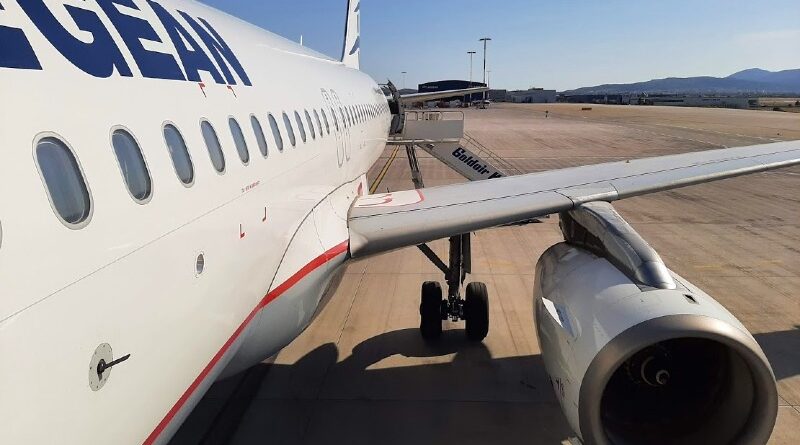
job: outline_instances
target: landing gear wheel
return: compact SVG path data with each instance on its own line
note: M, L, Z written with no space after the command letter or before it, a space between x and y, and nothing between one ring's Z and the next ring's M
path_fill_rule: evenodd
M478 342L483 340L488 335L489 321L489 308L488 293L486 285L480 282L472 282L467 285L464 306L464 317L466 320L466 334L469 340Z
M442 314L441 310L442 304L442 290L441 285L437 282L429 281L423 283L421 293L420 316L420 329L422 337L427 340L434 340L441 336L442 330Z

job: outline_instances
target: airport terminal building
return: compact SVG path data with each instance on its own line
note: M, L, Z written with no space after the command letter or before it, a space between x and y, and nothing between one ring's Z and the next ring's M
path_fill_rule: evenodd
M442 91L481 87L487 86L486 84L481 82L472 82L461 80L440 80L442 81L437 81L419 84L417 92L422 93ZM467 96L463 95L459 95L451 98L441 99L445 102L457 100L464 101ZM471 94L470 102L472 101L481 100L483 97L482 93Z
M487 97L491 100L497 102L532 103L555 103L557 98L557 94L556 90L546 90L542 88L533 88L526 90L518 90L510 91L503 89L492 89L487 93ZM486 84L479 82L472 82L461 80L442 80L419 84L418 90L420 93L452 90L486 86ZM453 96L455 97L443 99L443 101L465 100L466 96ZM479 93L472 95L470 102L482 99L483 95Z

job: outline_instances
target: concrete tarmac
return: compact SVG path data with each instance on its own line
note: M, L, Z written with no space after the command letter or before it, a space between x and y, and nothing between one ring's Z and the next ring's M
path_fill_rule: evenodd
M532 311L533 268L542 251L561 240L555 217L538 224L481 231L473 237L473 273L467 281L484 281L490 292L490 333L481 345L465 341L462 323L446 323L442 340L433 347L423 342L418 333L420 284L426 280L444 281L441 273L414 247L351 263L331 303L305 333L268 362L213 387L172 442L176 444L409 444L564 444L572 435L548 383L537 342ZM614 205L655 248L671 268L715 297L750 329L769 357L777 378L780 401L778 420L770 444L800 444L800 168L792 168L620 201ZM625 159L788 140L800 139L800 114L739 110L563 104L533 105L498 104L487 110L466 110L467 133L524 173ZM377 191L413 189L403 149L389 166ZM427 187L465 181L439 162L419 152L421 168ZM372 179L384 168L394 149L388 149L370 172ZM446 240L431 245L444 259L447 247Z

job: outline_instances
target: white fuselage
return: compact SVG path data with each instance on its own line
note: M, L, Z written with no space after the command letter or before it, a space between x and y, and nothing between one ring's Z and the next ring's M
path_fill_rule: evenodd
M252 85L247 87L232 67L226 68L237 82L217 82L209 72L200 70L201 81L147 78L122 29L95 2L46 2L48 8L67 32L87 44L93 35L79 29L65 4L99 21L109 33L132 73L121 76L119 66L107 77L88 74L54 45L40 27L52 27L16 3L5 0L0 15L0 26L22 30L42 69L0 68L0 145L4 157L0 167L0 351L4 363L0 369L0 443L164 443L214 380L253 365L280 350L308 325L330 280L347 258L347 211L358 193L366 193L365 174L384 148L391 116L378 86L368 75L192 1L158 0L195 39L207 55L210 50L176 11L210 22L238 58ZM36 160L36 144L44 137L56 137L73 150L91 195L91 216L78 227L63 223L56 214ZM139 144L152 181L152 194L145 202L136 202L127 188L110 139L117 128L127 130ZM148 1L134 0L136 10L117 5L119 12L146 20L161 40L139 39L147 50L169 55L186 72L173 41ZM195 177L189 187L178 179L162 132L168 123L181 131L193 163ZM101 390L90 388L90 362L98 345L109 343L115 358L131 353L130 359L114 367ZM206 119L216 129L226 161L224 174L214 170L199 126ZM228 124L231 117L239 122L249 149L249 164L241 162ZM359 106L379 111L344 124L339 107ZM267 140L268 157L261 156L250 116L258 118ZM273 114L285 146L279 151L267 116ZM288 114L298 143L293 147L281 114ZM313 114L326 112L330 134L321 123L322 136ZM298 111L304 123L308 141L303 142L293 112ZM311 113L316 139L308 127L304 111ZM196 260L203 255L202 274ZM209 56L220 71L219 61Z

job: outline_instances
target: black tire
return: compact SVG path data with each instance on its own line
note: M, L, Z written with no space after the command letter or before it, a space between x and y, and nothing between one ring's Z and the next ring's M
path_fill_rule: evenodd
M420 315L420 331L423 338L427 340L434 340L441 336L442 330L442 317L441 313L442 295L442 290L441 285L437 282L429 281L423 283L421 292Z
M487 336L489 327L489 310L488 291L486 285L480 282L472 282L467 285L464 308L464 312L466 323L466 334L468 339L476 342L481 341Z

